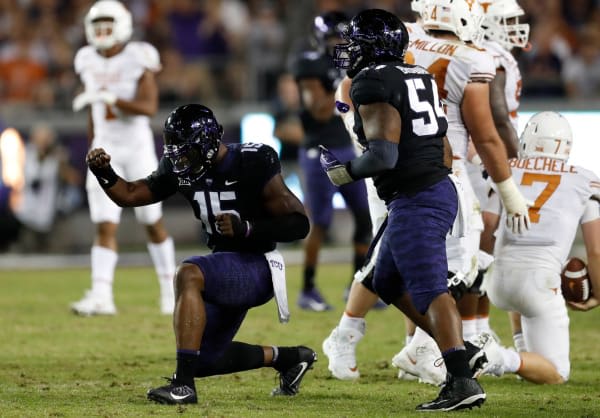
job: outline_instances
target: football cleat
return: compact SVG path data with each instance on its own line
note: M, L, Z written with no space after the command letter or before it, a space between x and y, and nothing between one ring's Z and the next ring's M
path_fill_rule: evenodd
M88 290L82 299L69 305L74 313L82 316L103 315L115 315L117 311L114 303L111 297L97 295Z
M297 304L301 309L311 311L320 312L327 311L333 309L333 307L327 303L320 293L316 288L306 291L302 291L298 299Z
M392 365L399 368L398 378L404 380L414 380L413 377L417 377L419 382L439 386L446 380L446 368L439 349L434 340L429 340L420 345L410 344L406 346L397 354L392 358Z
M314 362L317 361L317 353L305 346L298 346L300 362L286 370L280 371L279 376L280 386L274 389L271 393L272 396L295 396L299 391L299 387L302 380L307 371L311 369Z
M482 369L480 375L491 375L499 377L504 374L504 363L502 353L502 348L491 333L486 332L482 332L470 340L473 344L484 352L487 360L487 362Z
M358 330L350 328L345 328L335 327L330 334L323 342L322 347L324 354L328 357L329 361L328 368L334 377L341 380L351 380L358 379L360 375L357 365L356 358L356 347L359 341L363 338L364 334Z
M153 389L148 390L147 395L148 399L161 404L196 404L198 401L195 389L187 385L179 383L173 378L166 378L170 384Z
M467 408L470 409L475 406L481 406L485 401L486 395L483 389L479 384L475 378L455 377L448 373L444 384L437 398L432 401L418 405L416 409L420 411L449 411L463 409Z
M488 360L486 355L484 351L473 343L469 341L465 341L465 346L468 362L469 367L473 374L473 378L478 378L482 375L485 368L488 364Z

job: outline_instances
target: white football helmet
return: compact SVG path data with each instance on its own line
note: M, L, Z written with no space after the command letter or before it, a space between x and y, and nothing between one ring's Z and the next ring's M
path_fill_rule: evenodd
M543 111L532 116L527 123L520 137L520 158L543 157L547 157L566 161L569 156L573 140L572 130L566 118L558 112L550 111Z
M468 0L422 0L421 15L423 29L430 30L449 31L458 36L460 40L477 44L483 37L483 33L481 29L481 24L483 20L483 10L479 2Z
M519 23L519 17L524 16L525 12L519 5L516 0L480 0L484 13L484 20L482 24L483 31L487 39L497 42L505 48L509 50L514 47L525 48L528 44L529 32L530 28L528 23Z
M420 15L421 15L425 1L426 0L411 0L411 7L412 11Z
M90 9L84 19L85 31L87 42L100 50L108 49L119 43L125 43L131 38L133 30L132 18L131 14L122 3L116 0L98 0ZM97 22L104 19L112 19L112 22L104 21Z

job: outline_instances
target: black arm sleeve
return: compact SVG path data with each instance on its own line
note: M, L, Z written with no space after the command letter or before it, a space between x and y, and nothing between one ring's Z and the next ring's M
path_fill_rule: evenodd
M308 233L310 227L308 217L300 213L296 212L290 214L282 215L267 219L257 220L251 223L249 236L253 236L257 238L262 238L278 242L290 242L304 238Z
M398 159L399 152L398 145L386 140L368 140L368 149L360 156L348 163L347 168L351 177L356 179L361 178L371 177L379 174L383 171L390 170L394 168Z

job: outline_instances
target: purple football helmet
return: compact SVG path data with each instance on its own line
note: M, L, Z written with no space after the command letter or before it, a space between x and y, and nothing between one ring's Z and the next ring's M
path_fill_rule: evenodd
M334 63L338 68L347 69L350 76L354 75L363 68L369 65L392 61L403 61L408 44L409 35L405 25L392 13L379 9L368 9L357 14L350 22L342 37L348 42L341 44L337 44L334 49Z
M313 39L314 47L321 52L329 54L331 57L333 54L333 47L343 38L343 34L346 29L349 22L349 18L345 13L338 11L330 11L316 16L313 21Z
M163 131L164 145L164 155L172 164L174 173L181 178L193 182L203 177L212 166L217 156L218 149L223 135L223 128L216 119L212 111L207 107L197 104L189 104L175 108L166 119Z

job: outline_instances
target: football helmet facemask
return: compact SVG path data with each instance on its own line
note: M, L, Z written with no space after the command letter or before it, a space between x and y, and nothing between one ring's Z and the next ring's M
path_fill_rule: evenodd
M131 14L122 3L116 0L100 0L93 4L89 11L84 18L85 34L88 43L98 49L103 50L112 48L114 45L127 42L131 38L133 30L132 19Z
M336 67L348 70L347 74L352 77L365 67L369 65L391 61L403 61L408 44L408 32L404 24L392 13L379 9L370 9L359 13L351 20L342 37L348 42L335 45L334 54L334 62Z
M520 158L543 157L547 157L566 161L569 156L573 140L572 130L569 123L566 118L557 112L551 111L543 111L532 116L527 123L520 137Z
M312 39L313 45L319 52L326 53L331 56L333 55L333 48L339 41L343 39L343 34L348 24L349 20L348 16L344 13L339 11L329 11L315 17L313 21L313 35Z
M172 164L174 173L180 178L193 182L201 179L214 164L223 135L223 128L216 119L212 111L207 107L197 104L191 104L178 107L172 111L166 120L163 131L164 147L164 155Z
M476 1L456 0L424 0L421 10L422 24L423 28L427 30L444 31L453 32L461 41L477 44L483 39L483 33L481 26L484 17L482 6Z
M519 23L519 18L525 15L524 11L519 5L516 0L484 0L480 0L484 11L484 19L482 24L482 28L486 38L499 43L500 45L509 50L515 47L524 48L528 45L529 33L530 28L528 23Z

